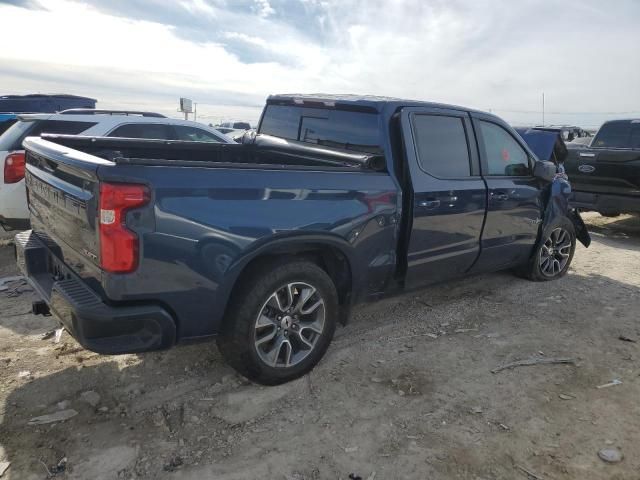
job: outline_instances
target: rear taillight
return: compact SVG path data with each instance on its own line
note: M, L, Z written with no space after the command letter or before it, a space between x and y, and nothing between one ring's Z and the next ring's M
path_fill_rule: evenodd
M25 175L25 152L10 153L5 159L4 168L4 183L9 184L16 183L23 179Z
M126 227L126 211L146 205L149 201L149 189L143 185L134 184L100 183L99 213L100 255L101 268L111 273L127 273L135 270L138 263L139 241L137 234Z

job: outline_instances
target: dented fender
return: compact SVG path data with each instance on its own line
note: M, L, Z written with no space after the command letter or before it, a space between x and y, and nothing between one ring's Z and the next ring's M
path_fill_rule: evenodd
M585 247L589 247L591 240L588 230L582 219L578 210L569 206L569 200L572 191L570 183L562 165L558 165L558 174L547 188L545 197L546 201L543 217L542 227L541 231L558 219L563 216L570 220L574 226L576 237Z

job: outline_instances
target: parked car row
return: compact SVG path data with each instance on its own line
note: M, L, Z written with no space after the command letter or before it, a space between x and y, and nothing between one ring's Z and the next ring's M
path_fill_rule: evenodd
M0 224L6 229L28 229L29 217L24 181L25 169L25 154L22 145L25 138L29 136L38 136L44 133L87 136L92 137L115 137L222 143L233 143L232 139L216 130L205 125L190 121L168 118L156 113L89 109L71 109L53 114L25 114L17 116L17 120L0 138Z
M179 342L215 336L222 354L233 367L252 380L266 384L278 384L305 374L321 359L330 344L337 324L346 322L352 305L460 276L511 268L535 282L558 279L567 273L578 239L587 246L590 239L577 211L569 207L570 184L555 163L539 160L523 138L501 119L491 114L448 105L367 97L282 95L269 97L256 131L243 136L242 143L197 141L216 131L189 136L194 142L167 142L131 133L149 128L175 132L188 125L142 115L58 115L64 119L86 121L110 118L121 123L107 127L95 124L103 138L92 136L88 127L79 135L31 135L24 139L27 189L32 230L16 235L17 263L42 300L34 303L34 313L53 313L84 347L102 353L138 352L173 346ZM126 138L113 138L118 129L126 129Z

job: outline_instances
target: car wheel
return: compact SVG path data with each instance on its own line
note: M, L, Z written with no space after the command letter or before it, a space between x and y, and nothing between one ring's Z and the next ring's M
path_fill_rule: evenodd
M277 385L297 378L308 372L320 361L332 340L339 312L337 292L332 280L324 270L310 261L289 260L284 262L273 261L265 263L247 272L234 290L221 332L217 339L218 346L226 361L241 374L253 381L267 385Z
M536 246L533 254L528 263L521 272L526 278L535 281L545 281L554 280L560 278L566 274L570 265L575 251L576 241L575 231L572 223L566 218L561 218L547 226L544 230L540 240Z

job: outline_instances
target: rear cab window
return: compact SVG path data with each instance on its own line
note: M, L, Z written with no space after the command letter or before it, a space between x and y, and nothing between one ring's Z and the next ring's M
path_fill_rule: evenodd
M343 150L349 150L366 153L382 154L378 117L378 113L317 108L303 106L277 105L267 105L258 133Z
M53 134L76 135L82 133L97 124L93 122L69 121L58 120L32 120L28 121L19 121L16 123L0 137L0 151L9 151L22 149L22 142L28 136L39 136L43 134Z

